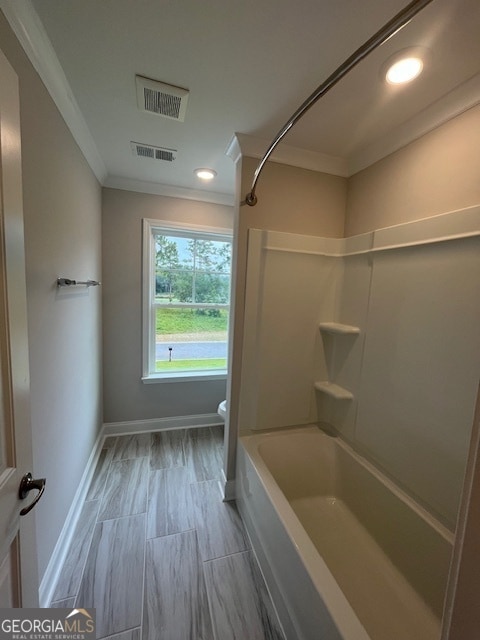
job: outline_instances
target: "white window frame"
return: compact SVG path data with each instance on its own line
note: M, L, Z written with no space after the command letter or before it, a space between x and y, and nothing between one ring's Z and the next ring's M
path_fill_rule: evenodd
M233 233L230 229L152 219L143 219L142 288L142 383L154 383L215 380L226 379L228 369L199 371L185 371L162 373L155 371L155 341L151 339L154 334L156 305L152 298L154 290L155 256L155 234L174 234L180 232L204 235L206 239L233 242Z

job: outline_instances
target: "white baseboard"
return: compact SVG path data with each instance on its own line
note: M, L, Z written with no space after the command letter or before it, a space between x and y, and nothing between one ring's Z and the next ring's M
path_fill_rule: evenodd
M72 540L73 534L79 518L83 504L93 476L105 437L103 427L100 430L89 458L79 485L72 502L62 529L41 582L39 589L39 607L44 608L49 606L55 590L59 576Z
M105 436L121 435L138 433L187 428L192 428L222 425L223 421L219 415L215 413L204 414L153 419L132 421L104 423L103 427Z

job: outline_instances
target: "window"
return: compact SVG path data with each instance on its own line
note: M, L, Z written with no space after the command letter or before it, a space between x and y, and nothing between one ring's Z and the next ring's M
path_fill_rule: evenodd
M151 220L144 220L144 244L143 323L144 327L143 370L143 380L147 382L218 378L226 375L232 238L226 231L193 225L183 226Z

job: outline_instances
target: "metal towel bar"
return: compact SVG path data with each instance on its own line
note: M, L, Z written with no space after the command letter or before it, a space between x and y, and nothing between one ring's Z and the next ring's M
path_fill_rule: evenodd
M62 287L74 286L79 285L84 285L88 287L93 286L98 286L102 284L98 281L92 280L82 281L66 278L57 278L57 286Z
M276 147L293 126L298 122L309 109L363 59L409 22L419 11L433 0L414 0L397 14L360 47L346 60L307 98L277 134L258 165L253 178L251 190L246 196L241 205L255 206L257 202L256 189L259 178L266 162Z

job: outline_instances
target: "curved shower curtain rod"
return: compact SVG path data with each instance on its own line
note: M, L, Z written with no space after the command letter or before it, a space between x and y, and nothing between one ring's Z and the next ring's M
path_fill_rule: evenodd
M293 126L299 121L308 110L362 60L404 26L432 0L414 0L397 14L360 47L331 74L302 104L277 134L258 165L253 178L251 190L246 196L241 205L255 206L257 202L256 189L258 180L265 164L276 147Z

